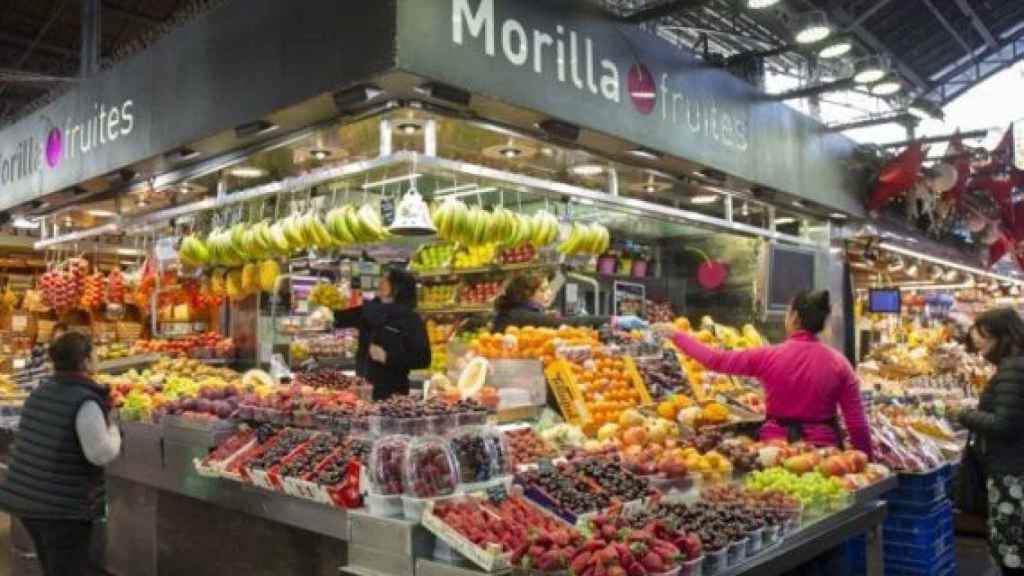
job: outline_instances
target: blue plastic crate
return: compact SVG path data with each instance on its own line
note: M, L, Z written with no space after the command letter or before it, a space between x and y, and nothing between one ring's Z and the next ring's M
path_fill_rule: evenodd
M915 505L928 505L947 498L947 489L946 482L944 481L920 486L901 486L897 489L890 492L884 497L891 503Z
M914 503L903 501L899 501L887 500L889 516L892 516L907 520L917 520L929 518L933 518L933 515L947 509L952 513L952 502L946 497L941 498L930 502L918 503Z
M909 512L905 507L891 506L890 504L884 527L888 529L893 529L918 532L932 530L948 518L952 520L952 503L947 500L933 509L925 512L917 511Z
M848 540L844 543L840 547L844 561L842 563L844 576L858 576L866 574L866 537L863 535Z
M893 527L887 523L883 528L884 542L913 546L927 546L941 540L946 537L955 535L952 514L928 523L923 523L913 528L899 528Z
M908 561L917 564L926 564L947 554L955 546L955 535L951 529L938 536L934 541L923 544L909 544L902 541L891 532L886 532L884 536L884 552L887 563L890 560L900 563Z
M899 485L899 489L910 489L915 490L926 489L935 485L944 485L951 475L950 466L947 464L927 473L917 474L901 473L898 475Z
M891 559L887 556L885 560L885 576L945 576L956 573L956 566L955 549L951 549L940 557L924 562L916 562Z

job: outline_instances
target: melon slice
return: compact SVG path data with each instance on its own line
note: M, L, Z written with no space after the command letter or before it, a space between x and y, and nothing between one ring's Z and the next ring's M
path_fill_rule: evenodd
M457 384L460 395L462 399L466 399L474 397L480 392L486 382L487 376L489 369L489 363L485 358L477 357L469 362L460 375Z

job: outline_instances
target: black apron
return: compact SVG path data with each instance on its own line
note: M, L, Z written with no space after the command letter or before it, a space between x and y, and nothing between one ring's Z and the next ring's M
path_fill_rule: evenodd
M824 426L831 429L836 439L838 448L844 448L844 440L837 415L825 420L807 420L787 419L771 417L767 420L775 423L786 430L787 434L787 441L791 444L795 443L804 439L805 435L805 428L809 426Z

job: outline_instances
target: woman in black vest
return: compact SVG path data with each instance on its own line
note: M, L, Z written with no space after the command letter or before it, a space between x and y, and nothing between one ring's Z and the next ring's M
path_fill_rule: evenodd
M115 459L120 449L121 437L117 426L108 422L109 394L88 376L95 366L95 356L91 339L83 333L71 332L63 335L50 345L49 353L56 373L31 393L23 408L6 481L0 489L0 506L21 521L32 538L46 576L68 576L86 574L92 525L105 511L105 480L103 467Z
M1024 575L1024 321L1011 307L987 311L978 316L970 334L972 342L977 351L999 368L980 396L977 409L960 413L960 422L976 436L973 448L987 475L989 537L992 554L1005 575Z
M408 375L411 370L430 367L431 359L431 349L424 322L416 311L417 304L416 281L409 273L391 267L382 277L379 283L376 298L360 306L336 313L334 323L336 328L358 328L359 333L356 360L356 373L368 379L373 386L373 399L382 400L395 395L408 395L410 388Z

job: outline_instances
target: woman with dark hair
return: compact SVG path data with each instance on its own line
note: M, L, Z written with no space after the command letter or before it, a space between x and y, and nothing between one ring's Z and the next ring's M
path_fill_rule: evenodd
M338 328L357 328L359 332L355 371L373 384L373 396L375 400L382 400L394 395L407 395L410 389L408 375L411 370L429 367L431 360L431 350L424 322L416 311L417 297L415 278L406 272L395 268L389 268L380 280L375 299L360 306L338 312L334 317L334 325Z
M972 447L987 477L988 515L991 551L1004 575L1024 575L1024 322L1015 310L1001 307L979 315L970 331L970 338L974 348L990 362L997 366L997 371L980 396L977 409L962 412L958 419L975 436Z
M546 314L549 297L547 280L541 276L529 274L524 274L513 277L495 304L496 314L493 324L493 330L497 333L504 332L508 326L558 327L562 325L598 327L608 324L627 330L647 326L644 321L634 316L609 317L605 316L585 316L570 318Z
M105 480L103 468L117 457L121 444L120 432L114 423L108 422L109 402L108 391L94 382L89 376L95 365L95 355L90 337L76 332L67 332L49 346L49 353L56 373L33 391L24 405L6 480L0 490L0 507L19 518L33 540L44 574L48 576L85 574L88 569L88 556L92 525L105 512Z
M655 329L664 336L671 338L680 349L710 370L725 374L760 378L765 390L766 420L760 432L763 440L786 439L791 442L802 440L818 446L835 446L841 444L842 436L837 416L837 408L841 411L853 446L871 457L870 433L862 402L857 376L845 357L820 341L817 335L823 330L831 309L829 291L805 291L795 297L786 316L787 341L779 345L740 351L724 351L708 347L687 333L679 331L671 324L656 324Z

